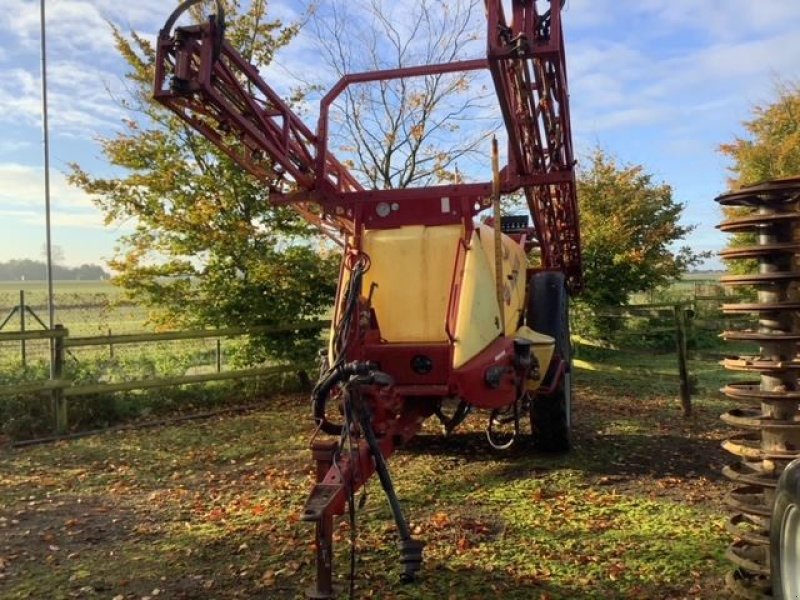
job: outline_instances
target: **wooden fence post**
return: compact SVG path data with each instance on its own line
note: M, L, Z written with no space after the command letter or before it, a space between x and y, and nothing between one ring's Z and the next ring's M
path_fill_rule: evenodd
M24 290L20 290L19 295L20 330L20 332L24 333L26 329L25 316L25 294ZM20 355L22 367L26 368L26 342L23 338L20 342Z
M67 401L64 395L64 391L62 387L57 387L52 390L51 394L56 427L56 433L60 435L68 432L68 412ZM56 380L62 380L65 361L65 341L63 335L56 335L53 340L53 355L51 359L53 362L53 368L51 371L51 379ZM54 332L59 332L64 329L62 324L56 324L54 327Z
M690 385L687 363L686 322L686 313L682 304L675 304L673 307L673 313L675 325L676 339L676 345L680 383L680 399L684 417L690 417L692 411Z
M108 348L109 346L109 358L112 359L114 358L114 347L113 342L109 341ZM108 328L108 334L109 340L110 340L112 334L112 332L110 328Z
M222 362L222 358L221 339L217 337L216 342L216 372L219 373L221 372Z

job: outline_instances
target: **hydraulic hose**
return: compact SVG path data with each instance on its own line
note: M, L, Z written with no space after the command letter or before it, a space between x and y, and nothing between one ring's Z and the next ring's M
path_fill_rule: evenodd
M215 60L219 55L221 50L224 37L225 25L225 14L224 7L221 0L215 0L216 8L216 14L212 16L216 29L216 38L214 41L214 53ZM167 38L171 36L172 29L180 16L193 6L206 0L184 0L171 14L160 31L159 38Z
M171 14L160 31L159 37L169 36L178 18L191 7L206 0L184 0ZM216 8L216 22L221 29L224 29L225 16L224 12L224 8L220 0L215 0Z
M338 384L347 380L352 376L367 376L372 375L376 378L376 382L385 385L391 383L381 378L382 373L377 371L378 365L372 362L357 361L334 366L329 371L317 384L312 393L312 407L314 420L322 431L331 435L342 435L342 425L327 421L326 410L327 399L332 389Z

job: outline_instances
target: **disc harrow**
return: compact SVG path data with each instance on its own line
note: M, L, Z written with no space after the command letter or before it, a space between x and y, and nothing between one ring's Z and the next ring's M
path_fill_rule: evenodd
M769 531L771 514L778 477L788 463L800 455L800 431L798 374L800 370L797 349L800 333L795 315L800 308L797 289L800 278L796 257L800 252L800 179L787 179L746 187L738 191L719 196L716 200L722 207L743 207L745 213L724 221L718 228L726 233L755 233L756 244L728 249L719 254L725 261L752 260L759 266L756 272L721 277L722 285L740 288L748 285L757 291L757 302L722 305L724 314L751 314L757 322L756 328L725 331L722 336L727 341L759 344L759 354L725 358L723 364L727 369L757 375L758 379L730 383L721 390L726 396L744 405L728 411L721 417L724 422L741 431L725 440L722 446L739 460L724 468L723 474L736 485L725 500L733 514L726 527L734 538L725 554L736 566L726 579L733 596L740 598L770 598Z

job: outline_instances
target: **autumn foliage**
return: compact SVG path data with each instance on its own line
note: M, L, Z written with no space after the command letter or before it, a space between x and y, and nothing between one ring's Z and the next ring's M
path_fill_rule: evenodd
M72 164L71 182L90 194L105 215L107 224L132 224L133 231L121 237L116 256L108 263L116 273L115 283L124 287L132 297L152 307L151 320L163 327L211 326L245 326L286 323L321 314L332 304L337 258L324 247L306 223L293 210L270 205L266 182L256 181L151 98L155 52L148 39L135 33L128 35L114 28L117 49L128 64L129 95L118 100L130 113L118 134L100 140L103 153L114 169L111 177L89 172ZM226 37L249 62L263 66L270 62L275 51L289 42L297 28L265 17L266 2L254 1L242 12L237 2L228 2ZM310 359L319 343L315 330L257 341L249 350L249 362L271 357L288 358L303 361Z
M631 294L663 285L678 277L703 257L686 246L676 248L674 244L684 239L694 228L680 223L683 205L674 199L672 189L668 184L654 181L653 175L646 172L643 166L619 164L616 159L597 148L585 162L578 179L578 193L586 288L581 301L594 308L612 305L625 304Z
M771 104L753 106L752 118L743 123L748 137L736 137L733 142L719 145L719 151L731 159L729 186L734 190L741 187L775 179L800 176L800 86L796 83L781 83L776 86L776 98ZM727 265L730 271L736 273L747 273L757 269L757 262L753 260L736 260ZM731 236L730 246L735 247L755 244L755 235L751 233L738 233ZM726 219L748 213L750 209L735 207L724 207L723 212Z
M800 176L800 85L796 83L785 83L776 86L776 99L770 104L753 106L752 118L743 123L749 137L736 137L733 142L720 145L719 149L721 153L733 160L730 169L733 176L730 181L732 189L774 179Z

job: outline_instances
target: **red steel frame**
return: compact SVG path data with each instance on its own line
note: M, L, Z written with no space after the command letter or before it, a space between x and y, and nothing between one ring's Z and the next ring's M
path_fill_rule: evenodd
M171 35L172 18L158 39L154 96L214 143L243 168L270 186L273 202L287 202L333 238L339 239L342 233L357 234L356 220L371 228L379 225L366 221L378 202L402 203L404 220L384 221L381 226L392 227L408 223L439 224L442 217L437 205L441 196L462 201L461 207L485 206L484 201L491 197L491 182L393 190L365 190L345 166L329 152L327 135L329 106L350 84L482 69L491 71L508 136L508 164L501 171L501 192L507 194L523 189L531 212L545 268L565 271L572 292L582 288L578 216L560 4L552 3L546 37L537 32L543 18L536 14L534 1L512 0L513 21L508 25L501 0L486 0L488 23L488 57L483 59L345 75L322 100L317 132L313 133L279 96L222 36L216 19L201 25L179 28ZM455 221L470 220L477 210L458 210Z
M412 224L437 225L463 223L465 232L454 267L445 327L450 343L425 345L382 343L376 326L356 333L347 351L348 360L371 361L390 366L396 384L388 391L366 387L362 392L370 404L382 456L388 457L398 444L413 437L426 417L432 415L435 398L456 395L481 408L505 407L516 401L521 374L512 369L513 339L503 336L460 369L452 370L453 333L466 249L476 214L491 205L493 183L487 182L388 190L368 190L328 151L328 119L330 106L349 85L393 79L486 69L491 72L508 137L508 163L500 172L500 193L524 192L534 225L532 233L540 249L543 269L562 270L573 293L582 287L580 244L560 2L552 1L548 14L538 15L534 0L512 0L512 22L507 21L501 0L486 0L488 24L488 58L345 75L322 99L316 134L312 132L248 62L224 39L222 22L212 16L206 23L172 29L179 14L197 0L186 0L168 20L157 41L154 97L271 189L271 201L290 205L334 240L347 242L346 254L358 255L364 229L392 228ZM347 497L376 470L371 451L362 439L352 453L341 454L334 465L330 453L317 449L319 480L305 511L316 514L318 564L328 561L320 570L318 585L330 586L330 517L344 513ZM409 366L410 358L422 350L438 359L431 377L418 377ZM498 363L509 368L498 389L487 389L483 378L486 369ZM399 207L381 218L375 211L381 202ZM328 499L317 513L310 508L320 493ZM442 198L448 198L450 210L442 211ZM316 597L330 597L324 589ZM524 234L520 243L531 244Z

